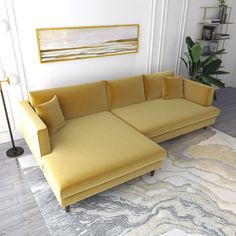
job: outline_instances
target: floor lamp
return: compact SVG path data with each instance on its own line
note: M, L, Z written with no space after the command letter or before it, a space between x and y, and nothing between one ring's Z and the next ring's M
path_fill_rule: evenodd
M4 110L6 118L7 124L9 131L11 141L12 145L12 148L8 149L6 153L8 157L16 157L21 155L24 153L24 149L20 147L16 147L15 144L13 137L13 136L10 123L6 105L2 87L2 83L7 83L13 85L17 85L19 82L18 77L14 75L10 76L6 76L6 74L4 70L0 69L0 92L2 100ZM8 21L4 19L0 19L0 34L6 34L8 31L9 33L10 27ZM1 68L2 68L1 62L0 64Z
M0 71L0 92L2 100L3 106L5 113L7 123L9 131L11 141L12 145L12 148L8 149L6 153L8 157L16 157L21 155L24 153L24 149L20 147L16 147L15 144L13 137L13 136L10 123L8 114L6 105L4 96L2 87L2 83L7 83L13 85L17 85L19 81L18 80L17 76L12 76L6 77L6 75L5 71Z

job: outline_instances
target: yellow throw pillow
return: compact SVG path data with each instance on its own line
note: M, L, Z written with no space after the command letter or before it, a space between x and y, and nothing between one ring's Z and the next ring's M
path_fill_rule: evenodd
M163 78L162 79L162 98L165 99L169 99L180 98L184 97L183 88L183 77L165 77Z
M162 78L167 77L173 77L174 75L174 71L172 70L167 70L169 71L160 72L147 75L144 75L144 83L146 98L148 100L158 99L162 97Z
M50 135L51 135L57 131L65 125L65 120L59 104L59 102L56 95L49 101L39 105L35 105L34 107L36 111L36 112L43 121L47 127Z

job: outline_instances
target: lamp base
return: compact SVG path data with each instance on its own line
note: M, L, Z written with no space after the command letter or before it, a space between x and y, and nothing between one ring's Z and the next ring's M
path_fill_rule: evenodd
M24 153L24 149L20 147L12 147L14 148L10 148L6 153L8 157L16 157L22 155Z

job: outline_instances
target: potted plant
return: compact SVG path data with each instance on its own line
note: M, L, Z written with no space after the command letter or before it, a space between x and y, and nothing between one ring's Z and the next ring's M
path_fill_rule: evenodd
M218 0L219 2L219 13L218 17L220 21L221 24L226 23L227 19L227 8L226 1L224 0Z
M224 86L226 85L214 76L218 76L217 75L229 74L229 72L223 71L221 69L222 60L217 57L217 55L219 55L223 53L225 49L222 49L213 53L203 60L201 58L201 47L199 42L194 42L189 36L187 37L186 38L187 52L185 52L186 59L181 57L181 59L184 63L188 71L189 79L193 80L197 82L202 83L209 86L214 86L220 88L226 87ZM216 95L214 97L216 100Z
M226 1L224 0L218 0L219 2L219 7L224 6L225 6Z

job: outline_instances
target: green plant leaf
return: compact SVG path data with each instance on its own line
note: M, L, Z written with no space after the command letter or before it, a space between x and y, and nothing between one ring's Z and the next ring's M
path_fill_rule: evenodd
M187 35L186 39L186 43L191 49L193 47L194 43L194 42L189 35L188 37Z
M202 62L202 65L203 67L210 63L217 58L216 57L216 56L222 54L225 50L226 49L222 49L213 53L207 58Z
M220 68L222 61L220 59L216 59L218 60L215 60L203 67L203 73L202 71L203 76L210 75L214 73Z
M193 72L193 63L192 59L189 54L185 52L185 54L188 59L188 65L189 71L189 75L192 76Z
M221 88L225 87L224 83L222 82L218 79L213 77L212 75L219 75L228 74L228 72L221 70L220 70L222 62L222 61L216 56L221 54L226 50L224 49L223 49L213 53L209 56L203 61L201 61L201 47L200 43L196 42L196 43L188 36L186 39L187 52L184 53L186 57L187 58L181 58L189 72L189 78L194 81L210 86L215 86Z
M184 62L184 63L187 69L189 69L187 61L182 57L179 58Z
M195 43L192 47L191 49L193 61L196 63L200 60L201 54L201 47L199 43Z
M225 84L218 79L211 76L203 76L202 79L207 83L212 84L219 88L224 88L225 86Z
M210 74L214 75L219 75L230 74L230 72L217 70L218 71L216 71L213 73Z
M191 50L194 44L194 41L190 38L192 37L187 36L186 39L186 43L189 55L192 57L192 53Z
M191 80L196 81L194 82L204 83L204 82L200 76L198 75L196 76L191 78Z
M201 78L199 78L198 81L203 84L211 87L212 85Z
M201 65L201 61L199 60L196 64L196 73L199 74L200 73L202 69L200 68L202 68Z

